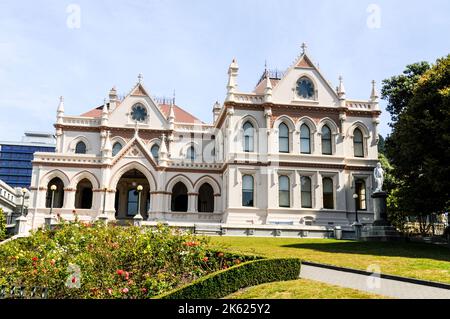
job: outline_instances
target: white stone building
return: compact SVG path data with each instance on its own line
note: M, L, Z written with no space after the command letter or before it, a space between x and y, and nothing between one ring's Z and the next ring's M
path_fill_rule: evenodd
M140 213L146 222L166 221L170 224L219 223L226 226L239 226L266 229L285 227L292 229L325 229L334 225L349 225L354 222L356 208L361 222L371 223L373 214L371 194L373 190L372 172L377 162L378 125L380 112L374 81L369 100L361 101L347 98L341 77L337 88L333 88L311 60L304 45L303 51L283 74L265 71L253 92L243 93L237 88L238 64L234 59L228 70L227 96L222 104L216 102L213 107L213 124L205 124L170 101L159 100L151 96L142 83L142 76L126 97L119 98L114 87L104 104L80 116L66 116L62 98L57 110L56 133L57 138L56 153L36 153L33 163L32 192L29 225L35 228L42 224L51 204L50 185L56 185L57 189L54 194L54 213L70 219L74 209L80 218L95 219L104 212L112 220L132 219L138 212L137 186L142 185ZM356 192L358 200L352 199Z

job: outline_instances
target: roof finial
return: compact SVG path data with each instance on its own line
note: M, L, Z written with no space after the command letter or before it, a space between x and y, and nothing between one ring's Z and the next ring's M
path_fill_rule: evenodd
M267 60L266 58L264 66L264 70L267 71Z
M143 76L142 73L139 73L138 78L138 83L141 84L143 80Z
M339 84L337 89L337 93L340 99L345 99L345 90L343 82L343 78L340 74L339 79Z
M307 45L304 41L301 46L302 50L302 54L306 54L307 46Z
M378 94L376 88L376 81L374 80L372 80L372 86L370 99L372 102L376 102L378 99Z
M173 96L172 103L175 104L176 98L176 91L174 88L173 92Z

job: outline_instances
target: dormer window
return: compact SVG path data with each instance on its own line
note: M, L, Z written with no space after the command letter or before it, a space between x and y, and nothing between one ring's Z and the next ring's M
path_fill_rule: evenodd
M314 85L310 79L306 77L301 77L297 82L296 91L298 96L303 99L314 99L315 97L315 90Z
M147 118L147 111L145 107L140 103L136 103L138 104L133 105L131 113L131 117L133 121L140 122L144 122Z

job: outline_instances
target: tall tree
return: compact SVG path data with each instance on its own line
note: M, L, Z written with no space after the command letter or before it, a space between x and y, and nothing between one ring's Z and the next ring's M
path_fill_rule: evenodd
M393 129L392 134L386 139L386 152L394 168L391 172L399 182L398 194L398 206L410 213L421 217L423 221L426 216L433 213L441 213L448 210L450 205L449 195L450 187L450 61L450 55L444 58L438 59L435 65L429 68L427 63L423 62L408 66L403 75L393 77L383 82L384 86L382 91L383 97L388 100L388 110L391 114L393 122L391 125Z

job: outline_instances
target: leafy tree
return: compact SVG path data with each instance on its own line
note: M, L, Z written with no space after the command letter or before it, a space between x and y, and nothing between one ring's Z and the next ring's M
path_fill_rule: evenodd
M437 60L436 64L430 68L426 61L408 66L402 75L393 77L387 80L383 81L384 85L382 92L384 98L388 100L388 110L391 114L393 120L391 124L393 131L386 141L386 152L394 168L392 174L398 181L397 204L402 210L419 217L420 222L425 226L427 216L434 213L441 213L449 209L450 169L448 163L450 163L450 56ZM423 226L421 232L426 231Z
M387 100L388 102L386 109L390 114L394 124L398 121L399 116L407 107L409 102L414 95L414 91L421 76L430 69L430 63L422 61L418 63L407 65L406 68L401 75L391 77L391 78L383 80L383 84L381 92L382 98Z
M378 152L382 154L385 154L385 138L381 135L379 134L378 148Z

